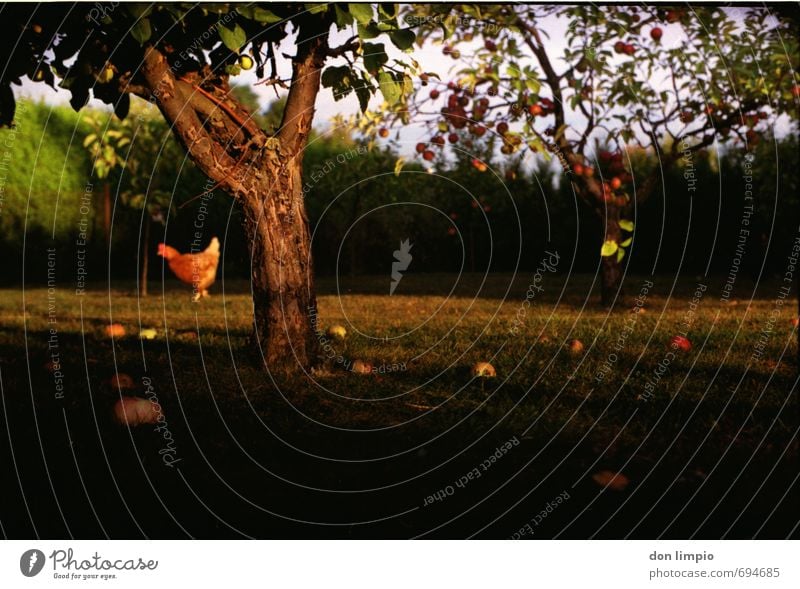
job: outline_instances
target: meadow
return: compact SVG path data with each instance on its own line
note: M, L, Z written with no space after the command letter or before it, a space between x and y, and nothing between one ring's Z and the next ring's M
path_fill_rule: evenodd
M608 311L597 304L592 276L546 271L542 273L406 275L394 295L388 296L388 276L323 278L318 281L318 327L327 359L309 374L278 374L265 371L250 341L251 298L247 282L218 280L210 298L192 305L187 287L169 279L151 286L151 296L139 299L132 283L91 284L83 297L61 284L54 292L41 285L0 290L3 437L0 447L7 464L2 526L9 537L422 537L643 538L786 537L797 518L797 433L798 429L796 299L780 299L780 277L752 283L739 276L735 298L723 298L724 278L627 276L624 301ZM121 394L155 397L163 410L163 424L129 429L112 421L111 408ZM473 378L469 368L477 361L491 362L497 377ZM336 323L348 329L343 341L326 337L323 331ZM669 344L677 334L686 334L692 349L680 350ZM110 338L104 329L113 322L125 326L125 336ZM357 359L372 366L368 375L349 370Z

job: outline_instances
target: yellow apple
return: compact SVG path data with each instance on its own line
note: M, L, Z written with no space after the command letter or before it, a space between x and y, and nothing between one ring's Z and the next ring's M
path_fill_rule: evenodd
M346 330L343 326L339 325L332 325L327 331L327 335L330 337L341 340L345 338L347 334Z
M150 340L155 339L157 335L157 330L150 328L140 330L140 338Z

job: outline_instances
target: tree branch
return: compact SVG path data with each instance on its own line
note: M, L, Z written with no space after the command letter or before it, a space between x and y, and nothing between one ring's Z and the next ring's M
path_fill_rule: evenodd
M190 154L191 158L208 177L219 183L220 187L232 195L238 194L241 187L229 176L229 172L235 168L236 162L219 142L212 138L199 119L195 110L191 105L191 97L186 95L179 87L166 59L156 48L148 47L145 51L142 73L152 96L177 137Z
M315 101L320 87L322 70L328 50L328 34L325 20L317 19L313 20L307 19L301 24L297 42L298 51L294 59L292 80L278 137L284 147L294 154L300 152L304 147L312 127Z

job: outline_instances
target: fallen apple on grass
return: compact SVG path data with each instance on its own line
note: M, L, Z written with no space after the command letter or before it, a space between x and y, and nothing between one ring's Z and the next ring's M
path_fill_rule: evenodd
M112 337L122 337L126 335L126 331L123 325L119 323L113 323L105 327L105 332L107 336Z
M114 419L119 425L135 426L146 424L154 424L159 422L159 417L162 412L159 405L144 398L124 396L115 403L113 410Z
M686 352L691 350L692 346L691 342L684 336L676 335L671 338L670 342L671 348Z
M347 333L346 329L340 325L334 325L329 327L327 331L327 335L335 339L342 340L346 337Z
M490 363L486 362L478 362L473 365L471 369L471 373L472 377L477 378L492 378L496 376L496 372L494 367Z
M603 470L592 475L592 479L599 485L614 491L624 491L630 482L628 478L621 473L616 473L609 470Z
M352 366L351 371L357 374L370 374L372 371L372 364L368 363L358 359L353 362Z
M584 345L580 340L576 339L572 339L568 344L568 348L571 354L576 355L581 353L584 349Z
M145 328L147 329L142 329L139 333L141 339L152 340L157 337L157 330L152 328Z

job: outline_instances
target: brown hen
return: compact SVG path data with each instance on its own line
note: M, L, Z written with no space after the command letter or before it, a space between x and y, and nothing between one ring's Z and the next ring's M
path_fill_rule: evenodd
M183 254L174 248L162 243L158 247L158 254L166 259L170 268L177 278L183 282L192 286L193 290L192 301L197 301L202 297L208 296L208 289L215 281L220 251L220 242L215 236L209 245L203 252L191 254Z

